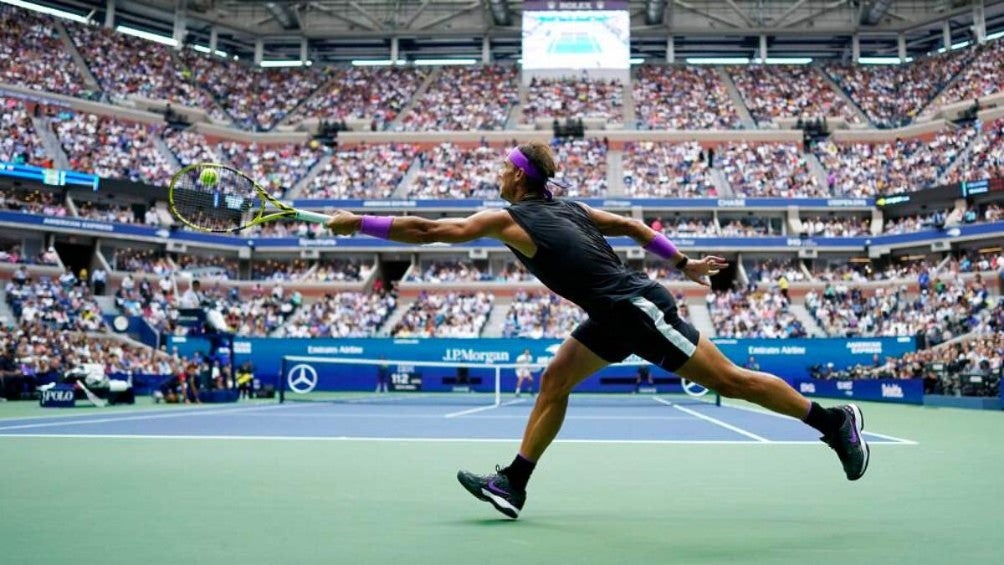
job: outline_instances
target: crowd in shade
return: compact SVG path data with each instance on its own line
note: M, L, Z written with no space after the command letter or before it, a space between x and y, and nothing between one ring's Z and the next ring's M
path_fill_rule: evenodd
M822 293L811 291L805 297L806 308L817 320L826 334L835 337L912 336L923 335L929 344L937 344L969 331L977 324L981 311L993 306L988 287L980 275L967 282L957 277L942 277L924 270L918 278L920 282L920 294L910 295L906 285L865 289L840 281L827 284Z
M901 281L907 279L916 279L924 270L928 270L933 267L926 261L910 261L912 262L891 263L884 267L877 268L869 263L852 263L842 262L831 264L814 265L811 270L814 280L828 282L846 282L844 283L875 281Z
M288 115L290 111L324 85L330 77L331 72L322 67L272 68L255 68L242 63L185 49L179 53L184 66L200 86L214 97L238 126L244 129L263 131L271 130Z
M27 108L21 101L0 96L0 162L30 165L46 168L52 168L53 161L48 155L38 134L35 130L32 118Z
M132 248L113 248L110 253L105 249L105 255L108 259L109 265L113 271L124 271L134 273L146 273L161 276L168 276L178 269L162 251L154 249Z
M398 188L412 164L417 154L417 149L414 145L401 144L367 145L362 144L352 147L339 148L323 165L320 172L305 189L301 197L323 199L350 199L354 198L373 199L389 198Z
M501 149L483 145L473 148L466 148L450 143L442 143L418 154L418 167L412 179L408 184L406 196L410 198L473 199L493 199L499 196L498 174L502 153Z
M178 254L175 262L179 271L190 273L200 278L210 278L228 280L237 280L239 271L239 260L235 258L216 255Z
M714 197L719 194L712 178L706 154L698 142L671 143L642 141L625 143L623 151L622 160L623 179L626 194L635 197Z
M798 145L789 143L762 143L730 142L719 147L715 153L715 166L720 169L735 193L751 197L825 197L830 195L811 170Z
M306 282L357 282L367 280L373 271L374 266L356 259L322 259L316 262L315 267L301 281Z
M726 66L728 73L755 121L762 126L779 118L807 119L826 118L842 118L850 123L861 123L860 117L823 76L814 68L806 66L779 65Z
M924 394L937 394L973 396L997 395L996 386L1002 376L1002 361L1004 357L1004 307L998 306L995 310L994 325L987 325L994 330L985 334L978 334L963 341L942 347L921 349L898 357L882 357L876 354L870 364L859 364L844 370L837 371L830 368L820 368L816 378L849 380L872 379L924 379Z
M1000 273L1004 273L1004 250L1000 250L993 252L964 252L960 257L951 259L944 268L951 273L993 272Z
M849 217L842 217L836 216L826 217L817 216L801 219L801 231L811 237L846 237L865 236L871 234L871 218L853 216Z
M905 216L897 218L891 218L884 223L883 228L883 234L896 234L913 233L919 231L940 228L946 225L946 223L952 211L947 210L936 210L919 214Z
M281 238L298 238L313 239L331 236L331 232L324 225L319 223L280 219L257 225L241 230L240 235L244 237Z
M59 257L54 248L50 247L34 255L26 255L23 251L21 243L12 241L0 241L0 263L15 264L60 265Z
M160 225L160 219L155 209L148 208L142 217L138 217L129 205L119 205L105 202L86 200L78 200L76 203L77 217L107 222L124 223L139 223L152 226Z
M323 337L373 337L394 309L397 301L395 295L388 293L339 292L334 294L328 294L316 301L302 307L274 335L278 337L298 337L302 338Z
M587 318L585 312L577 306L548 291L537 291L529 292L521 290L514 295L512 303L506 315L503 336L509 338L557 338L562 339L568 337L575 328Z
M443 67L425 92L416 99L412 108L403 116L397 129L412 131L451 130L503 130L513 107L519 102L518 69L513 65L483 65L470 67L458 66Z
M357 119L369 120L373 130L383 130L397 118L427 78L430 70L424 67L355 67L336 71L334 77L295 110L294 115L298 118L315 118L328 121L339 121Z
M953 131L946 130L938 133L933 140L913 139L900 139L890 142L870 144L860 143L835 143L831 141L824 141L815 145L814 151L827 173L828 195L866 197L919 190L943 184L943 175L976 136L975 128L964 127Z
M489 269L480 266L470 261L448 260L434 261L413 267L405 277L405 281L412 282L440 283L490 281L494 279Z
M975 128L978 132L968 152L963 154L958 165L949 171L943 182L947 184L966 181L1004 178L1004 118L999 118L988 124L980 124Z
M523 122L532 123L539 119L567 119L598 118L613 123L623 123L623 83L617 79L595 79L582 77L574 78L533 78L527 88L527 100L523 107Z
M37 190L21 190L16 189L0 190L0 210L14 211L32 214L39 214L51 217L64 217L68 215L64 200L54 193Z
M956 50L944 54L921 58L909 63L898 65L870 65L836 64L827 65L825 69L848 95L865 113L874 125L881 128L899 127L912 121L971 59L972 53L966 50Z
M160 132L159 126L118 120L114 118L85 113L63 112L53 123L53 128L69 161L70 169L90 172L102 178L123 179L157 185L165 185L175 170L156 147L154 139Z
M218 119L225 119L225 115L209 94L197 85L192 75L171 47L125 34L97 25L88 25L71 22L64 24L77 48L102 89L115 102L125 102L132 96L165 101L178 105L201 109Z
M658 281L680 281L687 280L682 272L664 263L651 263L643 265L642 270L650 279Z
M431 293L423 291L403 315L391 332L392 337L439 337L472 338L479 337L490 314L495 300L494 295L489 292L465 292Z
M709 292L706 301L714 328L716 337L733 338L795 338L807 336L806 329L789 308L790 302L779 289L765 285L760 287L752 287L742 290L718 291Z
M56 279L46 276L36 278L15 276L6 284L5 291L6 300L17 322L24 327L39 326L55 330L78 331L99 331L105 327L100 308L94 300L85 281L80 281L68 270L66 275Z
M312 267L311 261L298 258L293 259L269 259L255 260L251 262L251 279L258 281L280 281L284 282L301 281Z
M17 361L23 375L31 378L31 387L56 381L68 371L86 364L101 364L107 374L134 375L160 375L175 374L183 368L183 360L163 354L158 354L154 349L132 345L109 339L104 339L80 332L61 330L37 323L0 328L0 356L7 356Z
M565 189L551 188L557 197L589 198L606 196L608 186L607 169L607 144L605 140L594 138L580 139L556 140L552 143L556 163L560 163L555 179L568 184L569 188Z
M632 81L632 86L637 122L640 129L668 129L685 130L708 129L736 129L742 126L739 115L717 70L712 67L671 65L667 66L645 65L640 67Z
M197 288L195 281L176 284L166 278L154 284L149 278L136 279L126 274L115 294L115 302L119 309L127 315L143 317L156 331L177 336L188 335L194 328L179 324L179 308L201 308L217 313L227 329L238 335L264 337L274 333L292 313L301 305L302 299L298 292L291 292L288 297L280 284L273 285L267 290L258 285L242 297L237 288L224 289L218 285L207 288Z
M751 215L739 218L731 218L719 217L719 221L721 225L719 231L722 236L729 237L753 237L771 235L781 235L780 218L773 222L769 218Z
M73 96L84 95L84 81L79 68L61 42L58 31L50 18L0 3L0 59L3 63L0 67L0 82L22 86L37 90Z
M292 188L302 179L321 157L319 150L312 148L308 145L292 144L273 145L247 144L236 142L223 142L217 146L219 152L232 166L248 175L273 195L279 197Z
M668 237L716 237L719 233L719 228L714 218L705 218L683 217L680 216L664 218L660 216L648 221L648 225L654 230L664 234Z
M777 282L784 278L788 283L795 282L801 282L809 280L806 271L802 269L798 259L779 259L770 259L746 263L744 265L750 285L755 286Z
M974 55L969 63L958 75L957 79L943 89L931 105L935 108L958 102L972 102L1000 92L1004 86L1004 41L996 40L974 48Z

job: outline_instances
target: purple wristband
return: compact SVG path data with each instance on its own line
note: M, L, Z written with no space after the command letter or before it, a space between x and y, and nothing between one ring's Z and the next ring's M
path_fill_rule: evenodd
M652 241L643 248L664 259L671 259L678 251L674 244L664 235L659 232Z
M364 215L361 222L360 232L366 235L382 239L389 239L390 230L393 221L393 217Z

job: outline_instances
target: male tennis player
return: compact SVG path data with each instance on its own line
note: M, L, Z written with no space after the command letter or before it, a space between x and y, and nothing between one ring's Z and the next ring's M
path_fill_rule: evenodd
M431 220L413 216L397 217L362 216L339 210L327 226L336 234L363 233L375 237L416 244L437 242L458 243L489 236L505 243L530 272L554 292L583 308L589 318L572 332L543 373L537 399L526 426L520 449L510 465L484 477L460 470L458 479L473 496L488 502L505 515L515 519L525 504L527 482L539 459L556 436L564 420L569 394L578 383L608 364L618 362L633 354L728 397L744 399L779 413L798 418L822 433L822 438L838 454L848 480L858 480L866 471L870 449L861 434L864 419L855 404L826 409L802 396L780 378L736 366L711 342L679 317L673 297L664 287L622 264L604 236L630 236L651 253L669 261L689 279L707 287L706 276L715 274L728 263L715 255L691 261L664 236L643 223L568 200L554 200L548 186L557 169L549 146L537 141L511 149L498 172L501 197L511 204L508 208L480 211L466 218Z
M522 387L525 381L527 384L527 389L531 396L533 395L533 379L532 368L533 358L529 349L525 349L522 354L517 357L516 362L516 374L517 380L515 388L515 396L519 397L521 393Z

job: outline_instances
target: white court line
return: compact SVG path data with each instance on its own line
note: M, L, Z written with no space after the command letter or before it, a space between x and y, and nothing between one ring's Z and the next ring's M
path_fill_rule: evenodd
M99 434L0 434L0 439L118 439L141 440L151 439L162 440L231 440L242 441L337 442L411 443L507 443L518 444L520 439L502 438L413 438L391 437L352 437L260 436L205 435ZM620 439L560 439L553 442L567 444L659 445L759 445L763 446L796 445L819 446L819 441L802 441L798 440L765 442L745 440L642 440ZM908 444L892 443L879 443L870 445L895 446Z
M398 420L417 419L440 419L444 417L441 413L429 414L391 414L384 412L366 412L362 413L336 413L314 414L297 414L287 413L270 415L269 418L282 419L351 419L355 418L378 419L394 419ZM691 420L691 416L609 416L569 415L564 419L567 420L632 421L650 420L655 421L678 420ZM476 417L480 420L527 420L528 414L500 415L484 414Z
M746 406L723 402L723 406L749 412L761 414L789 420L799 422L800 420L786 415L755 407ZM907 445L920 445L917 441L897 437L864 430L863 434L893 441Z
M443 416L446 418L451 418L498 408L502 406L506 406L521 403L525 400L523 399L515 399L496 405L494 404L461 411L449 413Z
M211 409L216 410L209 405L188 405L183 408L165 403L162 407L123 409L117 408L106 408L101 414L108 415L113 414L117 415L162 413L169 410L175 413L185 413L189 414ZM101 410L94 407L82 407L87 411L83 413L77 413L73 410L61 410L57 413L43 416L14 416L0 418L0 425L9 422L25 422L39 420L49 420L87 417L98 413L93 410ZM251 404L256 406L275 405L275 400L244 401L242 405Z
M768 443L772 443L772 441L760 436L712 417L704 415L700 413L657 397L652 397L655 401L672 407L678 410L726 429L755 440L759 442Z
M114 417L97 418L69 421L61 421L5 426L0 426L0 431L7 430L27 429L66 426L133 421L153 420L193 416L211 415L272 409L289 406L282 404L274 404L269 406L257 406L238 408L208 410L164 413L160 412L148 415L122 418Z

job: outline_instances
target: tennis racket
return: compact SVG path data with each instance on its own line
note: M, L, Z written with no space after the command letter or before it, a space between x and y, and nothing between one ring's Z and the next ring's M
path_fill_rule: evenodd
M328 215L296 209L281 202L270 195L266 189L242 172L226 165L214 163L196 163L183 168L173 176L170 182L168 197L170 211L179 221L196 230L219 233L233 233L257 225L281 219L290 219L325 224L333 218Z

